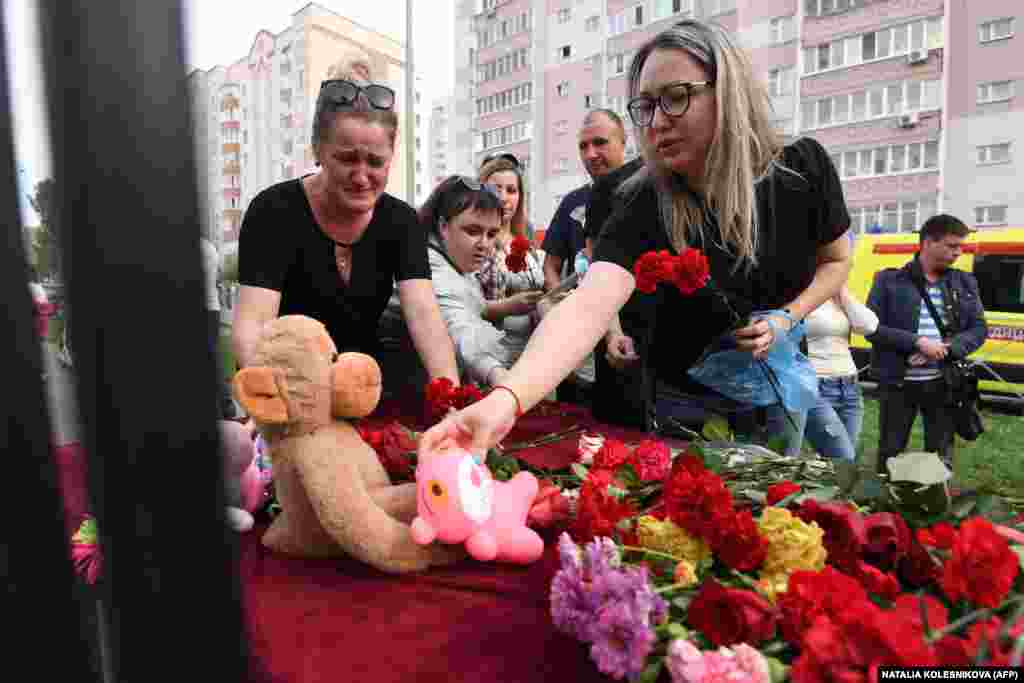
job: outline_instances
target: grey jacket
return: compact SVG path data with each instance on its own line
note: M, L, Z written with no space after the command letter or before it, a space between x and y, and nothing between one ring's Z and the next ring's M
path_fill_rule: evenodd
M441 313L456 350L456 355L462 375L478 383L486 384L489 373L496 367L510 368L520 356L525 347L528 336L498 328L483 317L486 303L480 283L472 274L464 275L457 271L451 262L434 248L429 248L428 253L432 282ZM432 239L433 247L438 245Z

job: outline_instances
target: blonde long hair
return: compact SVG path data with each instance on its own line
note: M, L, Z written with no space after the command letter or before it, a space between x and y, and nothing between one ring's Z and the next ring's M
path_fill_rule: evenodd
M507 171L513 172L517 176L519 192L519 202L517 208L510 221L510 230L513 235L525 235L527 223L526 202L526 190L524 176L519 165L506 158L498 157L484 164L480 171L478 178L480 182L488 182L490 177L500 172Z
M715 86L713 90L717 106L716 130L707 156L702 184L706 204L717 216L724 245L737 257L737 266L751 267L756 264L758 247L756 183L775 169L783 146L782 139L771 123L771 105L766 87L756 75L746 51L737 45L727 31L716 25L685 19L663 31L640 47L629 66L629 89L631 98L639 94L641 72L648 58L656 50L682 50L703 65ZM635 134L646 163L644 167L623 183L622 193L636 192L645 180L652 178L663 191L659 193L660 210L674 248L682 250L702 237L700 230L705 218L700 202L686 188L685 180L664 166L640 130Z

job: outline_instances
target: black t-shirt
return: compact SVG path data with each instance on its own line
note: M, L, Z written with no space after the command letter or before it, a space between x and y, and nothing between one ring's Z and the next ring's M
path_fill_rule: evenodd
M815 274L817 247L834 241L848 229L850 221L843 197L841 183L827 153L815 139L802 138L784 148L780 164L785 168L777 168L757 185L758 237L758 265L750 270L735 267L737 258L723 248L719 228L713 219L703 227L704 243L693 245L703 249L708 258L712 277L742 317L754 311L781 308L809 286ZM709 344L731 327L732 319L727 308L706 289L684 298L675 287L662 285L658 287L656 308L650 336L649 360L658 378L683 388L694 389L694 383L686 378L686 372ZM675 253L660 215L655 186L649 180L625 203L615 209L595 247L595 260L614 262L632 273L635 261L647 251L668 250Z
M378 201L371 220L361 239L353 245L350 281L346 286L340 275L336 263L334 242L324 233L315 219L300 178L277 184L263 191L253 199L243 219L239 240L239 281L241 285L260 287L281 292L279 315L302 314L318 320L324 324L339 349L373 353L376 348L378 322L392 293L395 280L431 279L426 250L426 236L412 207L392 196L384 193Z
M594 182L592 190L586 211L585 228L585 236L595 241L599 236L604 225L614 212L615 204L615 193L620 184L643 166L643 159L639 157L606 174Z

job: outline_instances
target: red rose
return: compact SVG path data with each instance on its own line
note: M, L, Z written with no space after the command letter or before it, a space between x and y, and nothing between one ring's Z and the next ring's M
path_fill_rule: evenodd
M771 506L776 504L791 495L799 492L802 490L801 486L790 481L786 480L769 486L767 490L767 504Z
M764 562L767 551L767 541L760 533L749 509L733 512L720 518L713 531L714 535L711 544L713 552L725 565L737 571L752 571Z
M911 542L911 533L902 517L894 513L880 512L864 517L865 537L865 545L863 551L864 559L878 567L885 569L890 569L896 566L907 553Z
M606 439L594 457L593 466L594 469L600 469L613 470L628 461L631 455L629 448L621 441L614 439Z
M690 604L687 611L687 621L694 628L698 630L715 646L728 646L739 643L746 643L756 647L760 643L773 637L776 624L776 614L769 602L752 591L725 587L712 578L702 584L700 591Z
M635 515L637 511L632 503L622 499L611 493L610 488L625 489L609 470L592 469L580 489L577 512L572 531L574 538L581 543L589 541L598 536L614 537L617 525L621 520Z
M417 444L404 427L395 421L383 428L374 428L363 425L357 425L356 429L360 436L376 453L380 462L384 467L392 481L411 481L414 477L414 456Z
M957 531L953 526L945 522L941 522L928 528L917 529L917 539L920 544L947 550L951 549L956 539Z
M978 606L994 608L1001 604L1010 590L1019 570L1019 557L1010 549L1007 540L996 532L991 522L981 517L974 517L962 523L952 548L952 555L945 563L940 585L949 599L954 602L964 599Z
M867 593L859 582L827 565L823 570L818 572L798 570L792 573L789 579L787 591L779 596L778 605L781 616L781 628L784 638L789 642L797 644L801 642L804 633L819 616L830 616L846 608L849 604L867 599Z
M637 289L643 293L653 293L656 289L658 284L672 278L674 258L666 249L658 252L652 251L644 253L634 264L634 273Z
M708 260L701 250L693 248L689 248L676 258L672 274L672 281L682 294L688 296L702 289L707 283L710 277Z
M659 441L653 440L642 440L634 451L629 462L633 466L641 480L646 482L663 480L669 473L671 466L671 452L667 445Z
M803 502L796 512L796 516L808 523L815 521L824 532L823 542L827 552L827 561L841 570L854 574L864 545L865 533L864 521L860 514L844 503L832 502L821 503L813 499L808 499Z
M936 581L941 574L941 567L932 557L922 544L915 542L910 545L907 555L900 561L898 572L902 581L912 587L924 587Z

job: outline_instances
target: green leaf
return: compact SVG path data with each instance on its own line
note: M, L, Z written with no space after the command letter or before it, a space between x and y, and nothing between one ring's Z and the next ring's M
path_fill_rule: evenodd
M766 657L770 674L770 679L771 683L781 683L788 679L789 667L784 664L779 660L773 657Z
M583 481L587 479L588 473L588 468L580 463L574 463L571 467L573 473Z
M611 485L607 487L608 494L620 501L628 496L628 491L624 489Z
M635 469L631 464L626 464L619 467L616 472L622 482L628 487L634 487L640 484L641 482L640 478Z
M975 496L970 496L955 503L952 510L953 515L958 518L961 519L968 517L971 513L977 504L977 500Z
M73 542L92 545L97 543L98 535L98 528L95 518L89 517L83 521L78 530L73 537Z
M715 415L708 419L705 423L702 430L702 435L709 441L728 441L732 440L732 433L727 420L724 417Z
M671 639L684 639L689 637L689 633L687 629L677 622L673 622L668 624L666 629L667 633Z
M1017 554L1019 562L1022 572L1024 572L1024 546L1016 545L1011 545L1010 548Z
M778 454L784 454L788 444L787 436L781 435L769 439L765 446L768 450Z
M661 672L664 665L664 660L660 657L655 659L646 667L637 680L640 683L655 683L657 680Z

